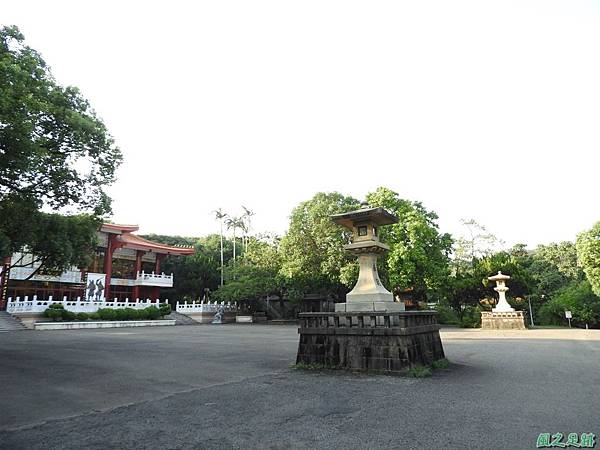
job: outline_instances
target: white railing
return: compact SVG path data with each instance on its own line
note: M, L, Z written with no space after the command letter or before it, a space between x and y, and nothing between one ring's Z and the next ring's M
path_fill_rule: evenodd
M231 302L223 302L219 303L215 301L215 302L194 301L191 303L180 303L179 300L176 304L175 311L179 313L187 314L194 313L215 313L222 307L225 312L237 312L238 308L236 303L232 304Z
M68 270L58 275L49 275L37 274L32 277L31 280L36 281L49 281L54 282L77 283L82 283L82 275L80 271ZM15 280L26 280L37 268L25 267L17 267L10 269L9 278Z
M173 274L169 275L164 274L147 273L143 272L137 272L135 283L136 285L166 287L173 287Z
M102 308L125 309L123 308L143 309L149 306L158 306L168 303L168 300L162 301L159 299L154 300L147 299L143 300L137 299L133 302L128 299L124 301L120 301L115 298L114 301L84 301L79 297L75 300L69 300L65 297L61 300L54 300L51 295L47 300L38 300L36 295L30 299L27 295L21 299L20 297L13 298L9 297L7 304L7 312L12 314L17 313L40 313L46 310L52 304L62 304L65 309L76 313L81 312L92 313Z

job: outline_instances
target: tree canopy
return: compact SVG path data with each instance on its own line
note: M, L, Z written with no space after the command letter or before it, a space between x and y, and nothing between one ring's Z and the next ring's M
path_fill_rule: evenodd
M335 192L333 193L317 193L313 198L298 205L291 213L289 229L286 235L282 238L280 250L282 259L281 273L285 276L293 279L308 292L338 291L345 289L340 276L347 270L349 265L354 264L353 260L343 249L344 244L348 243L350 238L350 232L330 220L331 215L350 211L359 207L361 203L354 198Z
M382 240L391 247L387 260L389 282L393 290L397 292L408 289L413 290L413 297L417 300L426 300L429 295L434 294L443 288L449 274L449 255L451 251L452 240L449 234L440 234L436 221L439 217L432 211L428 211L421 203L399 198L398 194L384 187L379 187L375 192L367 194L367 201L371 206L384 208L398 217L398 223L382 227L379 233Z
M97 116L89 103L75 87L63 87L56 82L49 68L39 53L27 46L17 27L0 27L0 212L0 257L10 256L14 252L24 248L40 257L45 270L61 270L73 265L87 265L80 259L88 257L95 246L96 230L101 216L110 212L110 200L105 191L106 186L114 181L115 172L122 159L121 152L115 145L104 124ZM81 214L68 216L42 212L42 208L53 210L63 209Z
M39 205L44 204L56 208L75 205L81 209L103 214L110 210L110 200L103 189L114 180L115 171L122 159L121 153L115 145L104 124L96 115L89 103L74 86L62 87L56 82L47 65L38 52L24 44L24 37L15 26L0 28L0 199L10 195L28 199Z
M600 296L600 222L597 222L591 229L580 234L577 239L576 246L578 259L591 285L593 292L598 296Z

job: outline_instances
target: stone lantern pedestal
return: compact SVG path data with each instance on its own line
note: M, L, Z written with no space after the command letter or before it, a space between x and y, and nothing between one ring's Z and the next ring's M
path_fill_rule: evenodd
M405 311L404 303L394 301L394 297L381 283L377 270L377 258L388 251L389 247L379 241L378 227L398 222L397 218L383 209L366 207L352 212L331 216L334 222L352 230L352 243L345 246L346 250L357 256L360 269L358 280L352 291L347 294L345 303L336 304L334 313L300 313L300 339L296 363L312 364L335 369L345 369L387 373L401 372L417 364L427 365L444 357L435 311Z
M523 311L515 311L509 304L506 299L506 291L510 290L506 286L506 282L511 277L498 272L498 274L487 279L490 281L495 281L497 286L493 289L499 294L499 300L495 308L492 308L492 312L482 312L482 329L526 329L524 321Z

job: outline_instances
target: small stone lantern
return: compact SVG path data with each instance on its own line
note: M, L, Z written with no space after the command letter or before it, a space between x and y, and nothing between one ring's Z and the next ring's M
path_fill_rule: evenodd
M387 253L390 248L379 240L378 227L399 222L398 218L382 208L373 208L366 206L358 210L331 216L334 222L347 228L352 231L352 242L343 248L357 256L359 264L359 276L356 284L352 291L347 294L345 303L337 303L335 312L366 311L380 311L387 312L404 310L404 303L395 302L392 294L383 285L380 280L377 269L377 260L380 255Z
M510 279L510 276L498 272L498 274L493 276L488 277L488 281L495 281L497 286L493 289L499 294L499 300L496 306L491 312L487 311L481 311L481 318L482 322L481 325L482 329L495 330L505 330L512 329L525 330L523 311L517 311L508 304L505 293L510 289L506 285L506 281Z
M505 293L510 289L506 285L506 281L510 279L510 276L502 274L500 270L497 275L492 276L487 278L490 281L495 281L497 286L493 289L499 294L499 300L495 308L492 309L493 312L514 312L515 310L509 304L506 299Z

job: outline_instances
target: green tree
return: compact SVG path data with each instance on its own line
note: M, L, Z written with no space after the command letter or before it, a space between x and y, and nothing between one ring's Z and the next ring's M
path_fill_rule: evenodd
M86 266L84 259L90 257L90 252L84 252L95 247L96 231L100 216L110 211L110 201L104 190L114 179L115 171L122 159L120 152L107 132L105 126L76 88L59 86L54 79L47 65L37 52L24 44L24 37L15 26L0 28L0 211L0 257L6 257L23 248L36 254L42 264L40 270L59 271L73 265ZM40 212L43 206L87 212L91 215L64 216Z
M226 283L218 289L213 298L218 300L245 303L254 309L257 301L269 295L276 295L283 299L286 290L285 279L280 273L281 267L281 256L279 252L279 238L275 236L265 236L261 239L253 238L246 253L235 261L235 265L232 259L228 265Z
M292 211L288 233L282 239L280 249L282 261L281 274L292 281L298 291L327 294L331 294L341 297L347 290L347 286L342 283L341 276L349 264L353 264L353 260L343 249L344 244L349 243L350 233L342 227L333 223L330 218L331 215L350 211L359 207L360 202L354 198L335 193L318 193L311 199L300 204Z
M473 267L475 261L490 256L502 246L504 242L488 231L486 227L480 224L473 219L466 220L462 218L461 222L465 230L465 234L455 239L453 246L453 253L452 264L455 272L468 271Z
M564 324L566 320L565 317L565 311L571 311L573 317L572 322L576 325L596 324L600 318L600 298L594 294L591 284L587 279L582 281L575 281L558 291L556 295L541 307L539 311L539 318L542 323L551 324Z
M202 298L206 289L213 291L217 289L220 279L219 275L220 235L209 235L201 238L150 234L142 236L153 241L170 245L179 245L194 246L196 251L194 255L184 256L168 256L162 265L163 271L174 275L174 285L172 289L165 290L161 295L177 300L198 300Z
M222 286L224 283L224 248L223 225L228 216L220 207L218 210L214 211L216 220L219 220L220 226L220 285Z
M452 244L452 240L449 234L440 234L437 223L438 216L432 211L428 211L420 202L413 202L400 198L398 194L384 187L380 187L374 192L367 194L367 202L374 207L382 207L399 217L399 223L383 227L379 233L382 240L391 247L387 260L389 282L394 292L398 292L407 289L412 289L414 298L419 301L424 301L438 293L445 287L449 274L449 256Z
M27 202L21 204L3 200L0 204L0 250L3 255L11 255L23 249L35 256L34 262L38 269L29 276L31 277L41 271L47 274L57 274L72 266L83 268L88 266L97 245L97 237L96 232L101 222L96 217L84 214L71 216L65 216L40 212L31 207L31 203ZM14 214L30 213L22 228L15 228ZM18 260L13 262L11 267L23 267L22 261Z
M559 273L569 280L583 280L584 276L585 276L581 268L578 264L577 249L574 242L564 241L559 243L553 243L546 245L539 245L534 252L536 259L546 261L556 267Z
M7 196L16 196L56 208L76 205L80 208L100 214L110 211L110 201L104 190L114 179L115 170L121 161L122 155L109 135L103 122L98 118L87 100L73 87L63 87L57 84L45 62L37 52L24 44L24 38L16 26L0 28L0 125L0 201Z
M576 245L578 260L581 265L586 276L590 283L593 290L596 295L600 296L600 222L597 222L590 230L580 233L577 238Z

